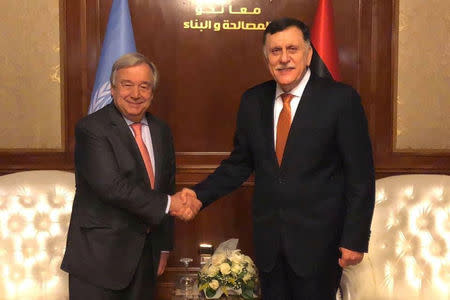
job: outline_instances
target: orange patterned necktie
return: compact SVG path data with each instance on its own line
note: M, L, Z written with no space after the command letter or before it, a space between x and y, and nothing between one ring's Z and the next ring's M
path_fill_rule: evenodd
M132 123L131 127L135 135L135 139L142 156L151 184L151 187L154 188L154 179L155 181L153 169L148 151L142 138L142 124L140 123Z
M289 132L291 124L291 112L290 103L294 96L291 94L285 93L281 95L283 103L283 108L280 113L278 120L277 126L276 145L276 154L279 165L281 166L281 164L285 147Z

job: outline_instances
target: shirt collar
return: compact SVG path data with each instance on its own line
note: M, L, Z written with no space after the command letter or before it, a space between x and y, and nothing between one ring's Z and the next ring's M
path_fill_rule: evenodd
M290 91L288 93L293 95L297 97L301 97L308 81L311 75L311 72L309 68L308 68L305 74L297 86L295 87ZM278 83L277 83L276 87L276 91L275 98L276 100L281 94L285 93L282 89Z
M138 123L136 122L134 122L128 119L124 116L122 115L123 118L126 122L128 126L129 126L134 123ZM142 125L147 125L148 127L148 121L146 117L144 116L139 123L144 124Z

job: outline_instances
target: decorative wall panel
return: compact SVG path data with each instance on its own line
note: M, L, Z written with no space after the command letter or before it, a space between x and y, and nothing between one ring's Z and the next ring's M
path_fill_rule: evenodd
M450 151L450 15L450 2L446 0L425 1L421 0L400 0L399 5L398 38L398 56L396 114L396 140L395 147L397 151L438 150Z
M0 118L1 122L0 131L0 149L62 149L62 110L60 68L60 0L35 1L21 0L19 1L0 1L0 21L2 34L0 36Z

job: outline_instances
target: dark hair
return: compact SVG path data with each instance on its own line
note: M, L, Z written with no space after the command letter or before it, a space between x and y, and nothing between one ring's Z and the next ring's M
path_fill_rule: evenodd
M289 27L294 26L301 30L303 34L304 41L308 43L310 43L310 32L308 26L301 21L293 18L281 18L279 19L273 20L267 27L264 32L263 39L263 45L265 45L266 40L266 36L269 34L273 34L284 30Z

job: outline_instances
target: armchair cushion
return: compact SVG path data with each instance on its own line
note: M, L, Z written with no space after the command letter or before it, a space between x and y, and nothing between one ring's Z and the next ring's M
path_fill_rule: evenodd
M8 300L13 299L21 300L48 299L68 299L67 274L60 270L60 264L65 247L67 230L74 195L75 181L73 173L58 171L27 171L1 176L0 177L0 299Z
M376 180L376 203L372 225L372 234L368 253L361 264L356 266L345 269L341 283L344 300L419 300L443 300L450 299L450 176L444 175L399 175Z

